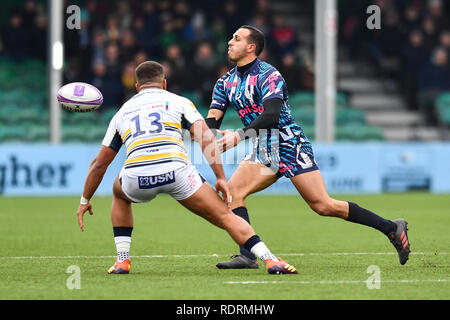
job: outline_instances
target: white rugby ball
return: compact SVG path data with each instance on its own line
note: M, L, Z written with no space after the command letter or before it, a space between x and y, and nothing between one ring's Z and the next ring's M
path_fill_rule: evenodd
M61 103L62 107L70 111L79 112L89 112L95 110L99 108L103 102L103 96L101 92L94 86L90 84L81 82L73 82L63 86L58 90L57 99Z

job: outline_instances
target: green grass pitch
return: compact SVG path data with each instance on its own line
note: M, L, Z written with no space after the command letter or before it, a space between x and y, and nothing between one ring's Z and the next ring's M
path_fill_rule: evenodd
M450 299L450 196L421 193L404 194L335 196L339 199L353 201L389 219L404 217L409 223L409 235L412 253L406 266L399 265L397 253L385 236L373 229L333 218L320 217L311 211L299 196L251 196L247 202L252 223L257 233L273 252L298 268L299 275L269 275L263 265L257 270L218 270L214 264L237 252L237 247L226 232L215 227L188 211L168 196L160 195L151 203L134 205L135 224L131 249L132 261L132 273L128 275L109 275L105 272L113 263L115 249L109 213L111 197L93 197L94 216L85 215L85 233L80 232L75 213L79 197L39 197L0 198L0 299L154 299L173 300L177 299L226 300L249 299L258 300L343 299ZM74 273L66 273L70 265L79 268L79 289L69 289ZM366 281L376 274L368 273L369 266L376 266L380 282ZM368 283L376 286L369 289Z

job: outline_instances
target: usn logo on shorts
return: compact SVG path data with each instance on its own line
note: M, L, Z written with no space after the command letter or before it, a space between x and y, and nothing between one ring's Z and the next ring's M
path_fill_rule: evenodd
M138 178L139 184L139 188L142 189L149 189L169 184L175 182L175 175L174 170L170 172L153 176L139 176Z

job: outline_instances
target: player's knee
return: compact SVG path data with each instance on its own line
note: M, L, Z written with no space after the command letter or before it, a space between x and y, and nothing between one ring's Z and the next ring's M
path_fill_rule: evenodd
M233 184L229 184L230 190L230 192L232 196L233 201L240 201L240 202L244 201L247 195L243 190L243 188L239 188L237 187Z
M330 201L317 201L319 202L309 203L309 204L312 210L321 216L334 216L335 214L335 209L332 202Z
M234 218L231 213L225 212L218 214L214 217L214 221L213 223L217 226L223 229L227 230L230 228L231 228L233 218Z

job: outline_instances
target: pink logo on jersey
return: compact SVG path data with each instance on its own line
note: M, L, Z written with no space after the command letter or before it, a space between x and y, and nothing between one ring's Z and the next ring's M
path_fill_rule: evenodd
M276 74L272 74L268 77L269 85L269 89L272 93L273 92L276 90L276 86L275 81L276 79L277 81L278 77Z
M227 82L226 83L226 88L235 87L238 85L239 81L235 82L231 82L233 83Z
M248 84L251 85L255 86L256 84L257 86L257 80L258 76L256 75L254 76L249 76Z
M238 111L240 118L242 118L246 115L253 113L261 113L264 111L264 107L262 106L258 106L257 104L253 104L250 106L246 106L242 109Z

